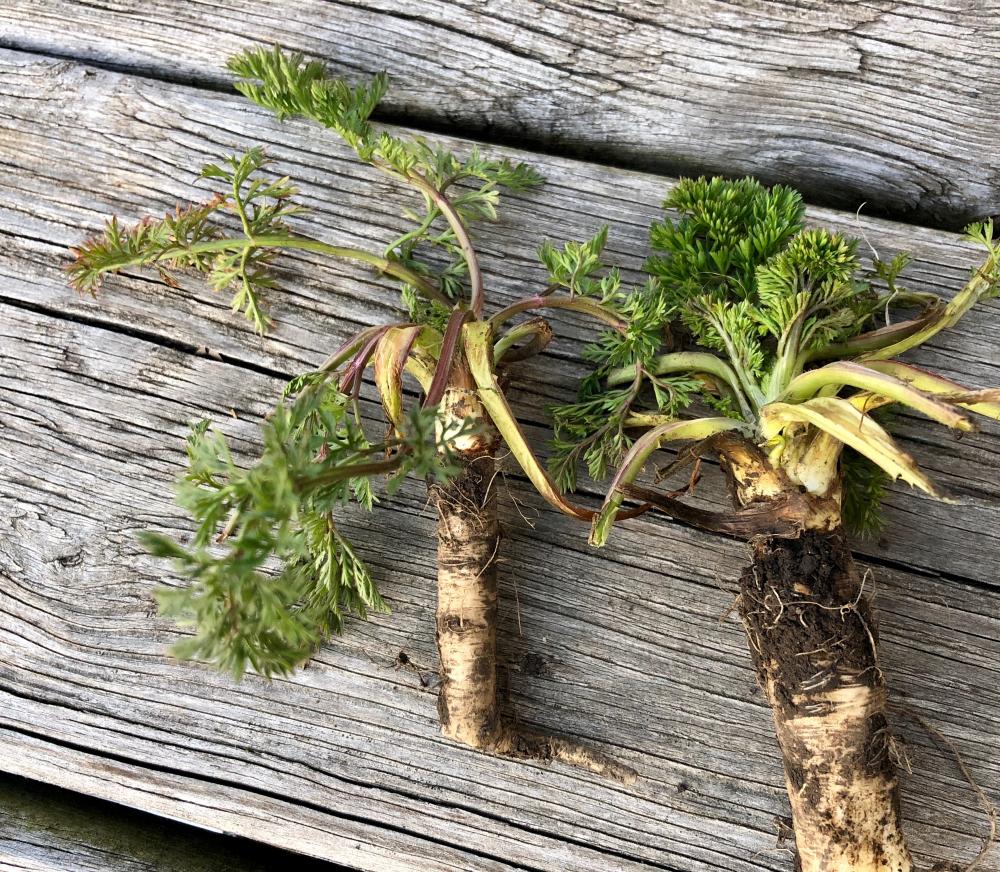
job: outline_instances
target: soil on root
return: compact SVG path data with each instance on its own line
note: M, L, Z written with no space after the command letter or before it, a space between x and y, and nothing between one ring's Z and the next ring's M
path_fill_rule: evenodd
M904 870L911 868L901 834L896 775L890 753L890 735L885 716L886 689L877 654L877 630L872 611L843 534L807 530L796 538L761 538L752 544L752 562L741 577L740 611L758 678L771 704L783 756L800 855L808 855L811 845L822 845L813 856L832 854L858 863L855 869ZM827 866L800 859L796 868L823 869Z
M760 680L774 679L779 702L795 714L793 696L837 689L844 680L880 687L882 679L877 660L878 630L867 598L842 532L805 531L797 538L765 538L753 543L753 561L741 576L740 612L750 640L751 649Z

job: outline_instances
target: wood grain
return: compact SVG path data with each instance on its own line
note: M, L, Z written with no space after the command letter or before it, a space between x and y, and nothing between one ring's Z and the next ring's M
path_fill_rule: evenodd
M0 777L0 872L267 872L293 864L297 872L320 872L320 864L248 841L235 839L83 796L5 775ZM323 863L322 870L332 869Z
M230 97L10 52L0 56L0 154L5 165L0 204L0 664L0 769L370 870L781 870L791 861L775 844L775 817L788 813L768 710L756 692L740 628L727 614L744 547L649 517L621 526L607 550L590 551L580 527L543 509L514 474L506 477L503 643L515 711L527 724L568 733L606 749L641 771L636 789L623 789L574 771L485 758L441 740L434 719L433 676L433 519L417 482L373 515L344 524L369 560L394 613L367 624L355 622L297 677L268 684L251 678L238 685L199 667L172 663L163 652L177 630L155 616L150 590L170 577L140 551L134 533L149 528L184 533L188 524L170 500L168 483L179 470L187 421L209 415L250 454L257 425L288 374L314 362L355 327L389 319L392 298L358 270L291 257L282 290L270 300L279 328L265 340L251 337L216 298L189 282L177 290L138 276L110 283L98 302L76 299L63 286L64 249L113 210L132 218L199 194L190 184L197 163L260 139L303 185L309 233L376 245L390 238L406 199L359 168L324 133L296 123L280 127ZM1000 590L996 588L996 450L986 433L955 445L907 421L908 445L942 482L970 497L946 527L935 505L904 491L894 493L891 540L862 553L874 562L887 672L898 696L955 741L983 787L998 790ZM510 202L504 222L479 235L497 306L543 279L531 253L541 237L578 237L614 221L612 253L634 272L641 261L644 230L669 180L556 158L533 157L551 179L542 195ZM900 719L915 767L903 790L910 834L925 864L973 856L983 827L969 788L925 736ZM949 235L869 220L862 225L877 246L907 244L918 256L912 286L953 290L975 258ZM978 384L999 381L993 352L999 309L993 306L914 359ZM527 419L544 423L544 404L570 395L580 372L565 341L531 371L539 379L516 396ZM591 335L584 323L553 318L569 340ZM814 219L856 228L853 217L815 210ZM402 649L420 674L394 666ZM385 544L406 541L406 554Z
M196 277L175 290L150 277L110 279L97 301L75 296L63 283L66 250L115 212L128 221L209 196L207 187L192 184L197 168L207 161L262 141L275 159L275 172L288 173L302 186L301 199L311 210L297 225L319 238L380 249L406 226L400 213L413 199L363 166L329 133L306 123L277 124L237 96L224 96L12 52L0 54L0 101L7 120L0 130L0 152L10 156L0 183L0 231L9 236L0 254L0 298L30 304L52 313L109 325L176 347L210 349L234 363L288 376L317 363L359 327L391 321L397 313L394 289L361 268L308 256L287 256L281 291L268 300L278 328L262 340ZM538 165L549 181L537 195L504 200L502 221L477 233L493 306L499 307L540 288L545 279L534 252L542 239L588 238L605 222L611 223L609 258L625 266L627 279L636 281L647 249L646 232L671 180L510 150L503 152ZM861 552L874 559L995 586L994 559L968 560L965 543L972 534L988 555L1000 555L1000 528L996 523L1000 494L1000 426L985 421L982 432L957 441L948 430L904 416L899 430L907 446L942 488L962 499L961 512L902 489L894 491L888 508L891 534L882 542L857 543ZM915 255L909 286L950 296L962 283L979 254L950 234L817 209L810 211L812 220L864 236L884 254L905 247ZM974 386L1000 385L1000 362L995 351L1000 322L1000 305L991 301L955 329L908 358ZM560 339L513 396L525 421L548 427L547 405L571 398L584 369L575 358L581 343L596 336L593 326L575 316L556 312L551 317ZM723 496L718 482L706 481L705 498L717 501ZM547 434L535 428L536 445L543 447ZM467 152L469 142L446 140Z
M153 5L133 0L11 0L0 9L0 39L7 46L95 61L163 77L223 87L226 56L251 43L275 42L329 59L338 70L354 75L388 69L395 83L384 107L396 119L659 172L747 174L796 185L816 201L854 211L864 201L872 212L956 229L969 220L1000 211L1000 156L995 145L1000 73L991 61L1000 51L995 6L961 0L769 2L582 2L575 0L434 0L415 4L386 0L312 0L280 5L260 0L168 0Z
M184 424L201 414L214 417L249 451L257 421L279 386L273 379L97 328L4 307L2 323L3 535L0 553L0 722L8 731L4 769L368 869L781 869L788 858L767 851L784 802L767 709L756 694L737 623L719 621L733 598L729 584L744 559L743 547L648 520L623 529L606 553L588 551L577 525L541 512L532 533L509 504L503 635L515 706L525 722L578 735L611 751L641 771L640 785L627 791L573 771L496 761L447 743L437 735L433 693L393 664L400 649L428 676L433 669L433 522L418 483L372 517L345 525L375 570L395 612L370 624L353 623L301 676L268 684L251 678L238 685L199 668L171 663L162 652L176 630L154 616L150 593L164 570L144 556L133 538L140 528L184 531L187 523L170 501L167 483L181 466ZM887 669L899 694L954 739L987 789L1000 785L994 742L1000 728L997 673L1000 594L941 582L925 575L877 570ZM952 763L930 752L922 736L912 735L919 762L907 789L910 831L930 859L970 853L979 825ZM515 480L509 491L532 513L539 505ZM386 552L386 532L409 545L405 556Z

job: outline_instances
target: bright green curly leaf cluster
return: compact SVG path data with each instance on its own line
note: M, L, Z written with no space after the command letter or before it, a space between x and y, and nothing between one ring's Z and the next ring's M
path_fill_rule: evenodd
M856 241L829 230L803 228L804 209L798 194L781 186L768 189L753 180L683 179L665 199L666 217L651 227L650 284L616 303L620 311L637 313L636 325L590 353L596 371L583 382L577 403L556 409L555 468L560 484L572 486L578 458L597 474L628 462L635 448L628 433L671 425L669 419L697 401L745 421L746 431L791 480L825 493L829 487L843 488L843 514L846 524L869 533L879 528L878 504L887 479L901 477L935 495L934 487L868 412L869 407L900 403L958 429L972 428L955 405L997 418L1000 411L991 404L963 404L947 397L947 383L891 359L957 322L976 302L996 295L1000 280L1000 245L994 242L992 222L972 225L966 235L989 251L987 260L948 304L931 294L908 292L898 280L910 257L900 253L885 262L876 256L871 275L863 275ZM600 517L605 529L622 501L620 491L609 496ZM675 325L672 347L659 349L668 323ZM918 308L917 315L897 317L894 310ZM642 466L632 461L624 482ZM841 361L812 370L816 361ZM617 368L608 373L607 361L615 359Z
M720 178L683 179L664 200L664 208L679 213L679 220L666 220L652 224L650 235L651 248L659 254L649 259L647 269L662 285L672 306L679 306L688 300L709 293L719 298L735 300L752 299L756 268L782 249L791 237L802 228L804 209L800 195L789 187L777 186L769 189L750 178L733 182Z
M855 278L860 265L857 255L857 242L824 230L810 229L796 234L782 251L772 257L755 271L756 303L754 314L764 331L778 341L794 330L796 346L807 353L848 337L870 314L874 294L869 287Z
M277 46L270 48L252 48L232 57L227 64L227 69L237 77L235 88L255 103L271 110L282 120L297 116L304 116L334 130L355 149L370 149L376 135L367 120L384 95L388 85L388 77L383 73L377 74L367 83L352 88L342 80L329 77L324 63L313 60L307 61L301 53L283 51Z
M703 179L682 180L664 201L665 208L675 210L680 217L653 224L650 236L652 248L658 252L646 265L663 290L671 318L679 318L697 344L730 357L749 400L757 405L766 397L775 397L802 368L812 352L862 332L867 326L879 298L869 283L858 278L860 267L856 241L823 229L803 229L804 208L797 193L780 185L767 189L751 178L735 182ZM906 261L897 259L885 272L893 282Z

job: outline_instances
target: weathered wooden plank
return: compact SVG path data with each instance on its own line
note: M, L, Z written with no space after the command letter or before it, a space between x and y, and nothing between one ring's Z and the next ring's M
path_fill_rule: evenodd
M195 168L221 154L262 140L277 160L277 169L302 181L302 198L313 211L302 220L307 231L325 239L358 243L378 250L404 226L397 213L410 200L352 159L330 135L307 124L278 125L240 99L10 52L0 55L0 150L7 166L0 180L0 231L7 241L0 253L0 298L30 303L51 312L94 320L168 343L210 347L236 362L290 374L315 363L354 329L391 319L396 295L386 284L377 289L363 269L304 257L288 257L282 288L270 301L279 327L262 340L229 312L225 302L192 280L176 290L148 278L112 280L96 302L75 297L62 283L67 249L114 211L129 219L207 194L192 183ZM511 152L542 167L550 183L531 198L508 198L504 221L479 233L492 299L503 305L544 281L534 253L539 240L589 237L604 220L613 224L609 253L635 279L646 251L645 235L670 180L558 158ZM883 543L858 543L869 557L996 585L995 565L1000 556L1000 454L997 424L984 424L985 433L956 441L946 430L904 417L900 434L941 486L964 500L960 511L899 489L889 499L890 534ZM905 247L915 254L911 287L949 294L961 284L978 255L953 235L818 209L811 218L865 236L883 252ZM993 302L911 359L974 385L1000 384L1000 362L995 351L1000 325L1000 306ZM583 369L573 359L576 343L594 335L588 324L557 313L551 317L562 339L532 372L534 381L516 393L519 409L529 422L547 423L546 405L570 398ZM705 497L719 498L718 482L705 481ZM968 559L969 536L977 541L976 559Z
M805 5L797 2L579 2L575 0L437 0L414 5L385 0L304 0L290 8L256 0L170 0L152 5L134 0L11 0L0 11L0 39L8 46L107 63L148 73L219 85L226 56L251 42L276 42L327 58L349 74L387 69L396 83L385 107L394 117L550 150L568 151L661 172L749 174L797 185L815 201L854 210L864 200L872 211L952 227L1000 209L1000 158L995 147L998 73L986 60L1000 54L1000 34L992 6L958 0L848 3L826 0Z
M298 870L318 872L319 865L303 857L272 850L258 844L204 831L101 801L4 775L0 780L0 872L264 872L293 865Z
M257 422L280 385L275 379L106 330L2 305L0 309L0 682L0 768L366 869L721 870L784 869L788 855L774 849L774 817L784 813L783 787L767 709L758 696L736 621L720 620L732 603L732 581L745 557L743 546L645 518L621 530L605 552L589 551L575 522L540 511L531 530L509 501L516 497L530 518L541 506L513 477L506 483L503 648L509 664L513 704L523 721L597 742L638 769L640 782L628 790L575 771L490 759L445 742L437 734L433 697L414 674L394 667L400 649L428 676L434 667L433 521L416 482L371 518L352 518L344 525L368 557L395 611L368 624L355 622L297 677L268 684L250 677L239 685L197 667L171 663L162 652L176 631L153 613L150 592L164 570L142 554L133 536L139 528L187 529L165 485L182 465L181 436L189 419L209 414L249 450ZM886 668L899 695L957 743L976 777L989 791L1000 787L995 747L1000 728L1000 591L950 584L926 575L876 568ZM915 846L927 862L973 855L982 827L954 766L910 729L915 768L906 785L906 812ZM387 553L387 536L410 547Z

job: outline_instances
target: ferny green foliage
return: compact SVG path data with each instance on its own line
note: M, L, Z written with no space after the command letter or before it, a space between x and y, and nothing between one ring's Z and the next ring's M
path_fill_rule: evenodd
M930 491L930 485L879 424L867 417L870 410L891 403L909 407L960 430L973 427L957 408L998 417L995 392L971 392L899 363L881 364L954 324L974 303L997 295L1000 278L1000 245L994 242L992 222L971 225L966 236L987 250L985 261L951 302L905 290L899 279L910 258L904 252L863 270L856 240L826 229L806 227L800 195L782 186L767 188L754 180L683 179L665 198L666 216L650 228L649 284L633 291L616 306L636 318L629 331L642 330L639 342L616 337L589 352L596 369L583 383L577 402L555 409L554 469L560 486L573 487L577 460L584 459L591 475L600 478L619 465L615 488L629 481L642 467L631 454L648 449L635 443L635 433L707 407L739 421L739 431L762 448L793 485L820 494L842 485L844 521L863 532L877 532L881 524L877 507L888 479L899 476ZM621 501L621 492L611 494L594 529L604 535ZM845 446L837 434L850 437L851 449L838 471L837 460ZM593 252L585 268L596 269ZM800 403L801 414L789 410Z

